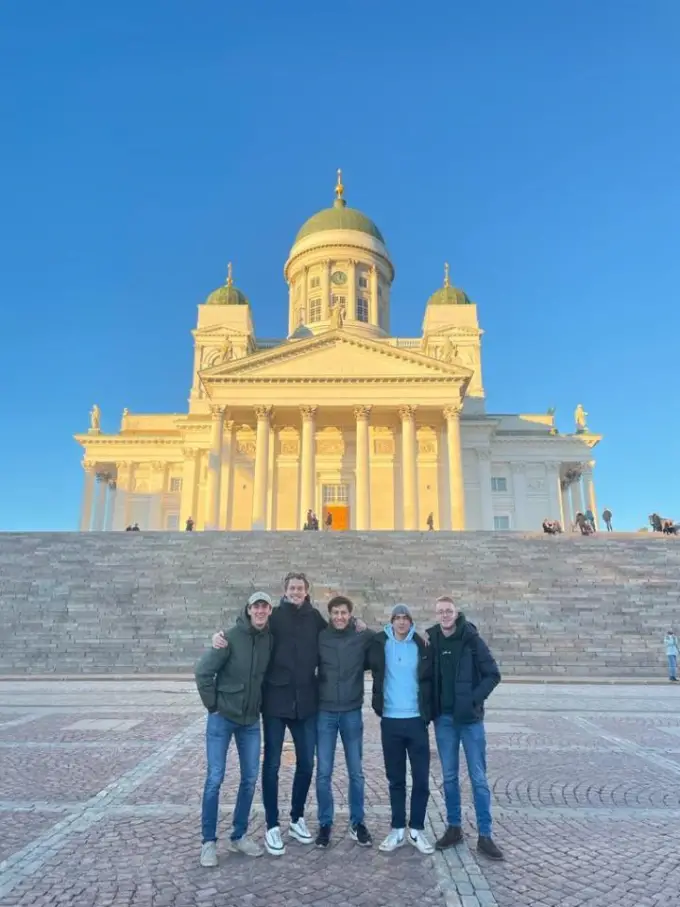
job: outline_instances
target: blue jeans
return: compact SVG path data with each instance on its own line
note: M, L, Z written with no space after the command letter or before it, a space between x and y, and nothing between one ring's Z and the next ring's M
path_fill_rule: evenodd
M233 829L230 840L238 840L244 836L247 830L250 811L254 795L258 774L260 750L260 721L250 725L239 725L217 713L208 714L206 730L207 772L202 801L202 833L203 843L216 840L216 834L220 788L225 775L227 755L232 736L235 738L239 759L240 773L241 777L233 817Z
M362 766L363 744L363 730L362 709L345 712L320 711L317 720L317 763L316 786L319 826L329 826L333 824L334 814L334 807L331 781L333 772L337 737L339 732L343 746L349 780L350 824L355 825L364 821L364 778Z
M668 661L669 679L675 679L677 676L677 655L667 655Z
M316 745L316 714L304 719L291 719L267 716L263 716L264 740L264 754L262 770L262 791L267 829L279 826L278 792L279 772L286 727L290 730L295 750L296 763L291 800L291 821L295 822L304 815L304 810L314 770L314 756Z
M486 775L486 741L483 721L470 724L455 724L452 715L443 714L435 720L435 735L440 760L442 767L444 792L447 814L447 825L452 826L461 826L461 800L459 780L459 750L462 742L471 783L479 836L491 837L492 828L490 791Z

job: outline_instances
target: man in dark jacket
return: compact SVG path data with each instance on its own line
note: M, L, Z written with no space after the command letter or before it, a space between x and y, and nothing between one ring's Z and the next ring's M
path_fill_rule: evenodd
M503 855L492 839L491 799L486 773L486 741L483 721L485 701L501 680L500 672L488 647L473 624L469 623L450 597L444 596L436 600L436 615L439 622L428 630L434 662L433 681L433 711L436 741L442 768L447 817L447 830L435 845L441 851L464 840L461 825L461 801L459 781L459 750L462 743L467 763L472 789L478 829L478 851L495 860L503 860Z
M197 688L208 713L206 733L207 757L207 771L202 804L202 845L200 861L202 866L217 867L216 836L220 788L225 774L227 754L232 737L236 740L241 776L234 816L229 850L259 857L263 851L255 842L245 837L259 769L261 692L263 679L269 663L272 645L268 624L272 609L272 600L266 593L258 592L250 596L243 615L238 618L235 626L226 632L227 647L219 649L211 648L200 658L195 670Z
M430 750L427 726L431 718L432 694L432 653L417 634L407 605L398 604L393 609L390 623L372 640L368 653L368 661L373 677L372 707L381 718L381 739L391 804L391 830L378 849L388 853L404 845L407 840L423 854L430 854L435 850L423 832L429 793ZM409 832L406 836L406 755L411 765L412 785Z
M316 843L317 847L326 848L329 844L334 815L332 777L338 732L343 744L349 782L350 837L362 846L370 846L373 840L364 823L364 779L362 763L363 739L362 709L364 697L364 674L367 649L375 633L367 629L358 632L352 619L353 603L348 597L337 595L328 602L330 625L319 634L319 709L317 721L317 764L316 785L319 827Z

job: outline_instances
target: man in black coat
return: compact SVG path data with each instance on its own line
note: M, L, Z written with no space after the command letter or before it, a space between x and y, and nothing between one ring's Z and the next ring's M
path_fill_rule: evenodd
M450 597L443 596L436 600L436 615L439 622L427 631L434 660L433 681L433 711L436 741L442 768L448 827L435 846L439 851L455 845L463 839L461 824L461 801L459 781L459 750L462 742L471 783L478 828L478 851L492 859L501 860L504 856L492 839L491 799L486 770L486 742L484 726L484 702L501 680L498 667L488 647L473 624L469 623Z

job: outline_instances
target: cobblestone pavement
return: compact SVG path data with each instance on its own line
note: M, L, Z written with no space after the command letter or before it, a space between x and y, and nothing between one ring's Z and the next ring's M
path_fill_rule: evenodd
M285 858L254 860L226 853L226 843L236 787L231 755L223 791L219 868L209 871L198 866L200 800L204 768L203 741L204 717L192 684L175 681L80 682L38 680L0 684L0 907L119 907L204 907L238 905L262 907L290 904L366 907L603 907L648 907L678 903L680 880L680 692L673 686L541 686L504 684L495 692L487 717L489 774L494 804L495 836L507 855L504 863L491 863L476 855L474 818L467 779L463 784L466 845L426 859L410 847L391 855L357 847L347 836L346 776L340 752L335 777L336 821L331 848L326 852L290 842ZM365 754L367 821L377 841L389 830L389 811L376 718L366 711ZM437 836L445 825L439 766L433 745L433 773L428 832ZM282 805L289 801L293 755L287 742L282 771ZM264 833L259 789L250 830L257 839ZM313 796L307 814L310 826L316 827Z

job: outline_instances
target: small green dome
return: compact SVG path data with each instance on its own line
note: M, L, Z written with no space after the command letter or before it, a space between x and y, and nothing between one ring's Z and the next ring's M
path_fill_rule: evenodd
M249 305L248 300L246 296L233 285L232 274L232 266L230 261L228 268L228 275L225 285L218 288L209 294L205 302L206 305Z
M306 221L298 232L295 241L296 243L308 236L320 232L341 229L358 231L372 236L384 244L384 239L376 224L359 210L347 206L344 197L344 189L341 171L338 169L338 178L335 190L336 198L332 207L321 210Z
M427 305L433 304L436 305L457 305L472 304L471 300L463 290L451 285L449 277L449 266L447 262L445 269L444 285L432 294L428 300Z

